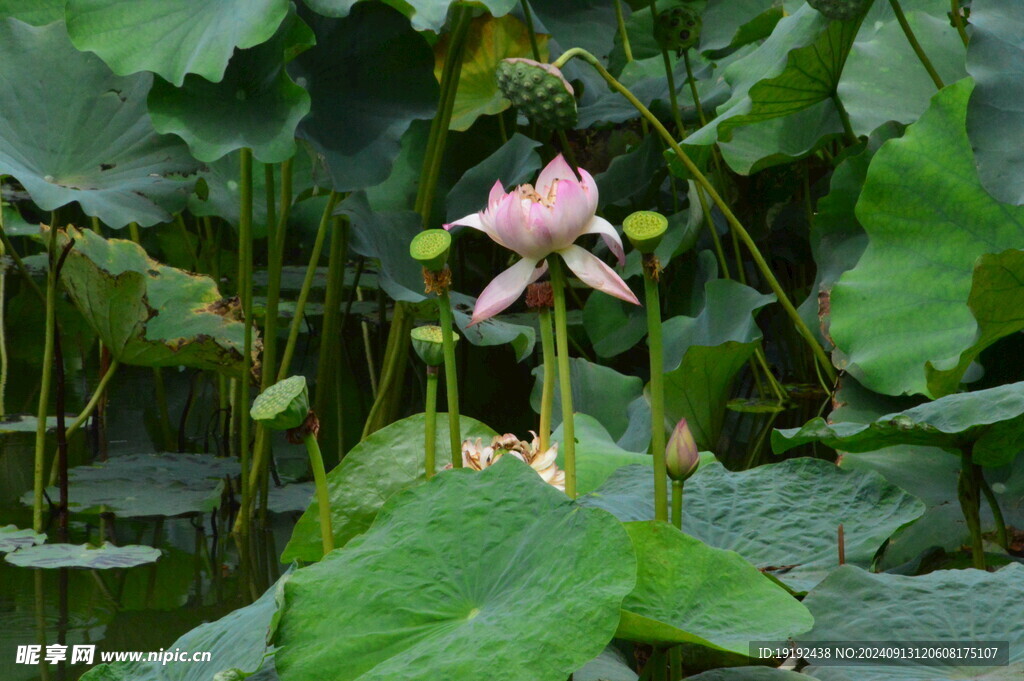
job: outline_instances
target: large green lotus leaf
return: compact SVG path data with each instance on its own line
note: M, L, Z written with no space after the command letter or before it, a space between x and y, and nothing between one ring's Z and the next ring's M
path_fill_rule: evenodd
M504 58L533 57L527 28L521 21L513 16L494 17L485 15L473 20L465 43L461 71L449 129L460 131L468 130L480 116L498 114L511 106L510 100L505 99L498 87L495 75L496 68ZM440 82L451 36L446 33L435 46L435 76ZM547 36L543 35L537 36L542 61L547 61Z
M801 427L772 431L772 447L779 454L799 445L820 442L835 449L853 452L864 452L895 445L915 445L937 447L959 454L962 445L973 445L975 463L987 466L1000 466L1010 462L1020 449L999 446L1024 434L1024 383L1014 383L978 391L949 395L900 412L887 414L867 423L849 422L830 423L818 416Z
M975 152L979 175L986 190L999 200L1018 205L1024 203L1024 156L1018 145L1006 143L1020 136L1024 130L1024 111L1020 105L1024 94L1024 84L1018 76L1024 67L1024 7L1019 3L1009 3L990 0L978 0L972 4L970 14L971 39L967 57L967 70L977 83L968 107L967 123L970 140Z
M568 3L563 0L532 0L529 5L533 9L535 21L539 20L538 30L542 30L552 36L564 50L576 46L586 49L601 59L612 51L617 29L617 23L614 5L603 0L578 0Z
M24 0L0 0L0 20L12 17L35 26L43 26L55 21L64 19L64 8L66 0L32 0L28 2Z
M623 654L610 645L595 658L572 674L573 681L637 681L638 675L627 663Z
M726 68L722 76L732 87L732 97L719 107L719 115L708 124L689 136L686 141L692 144L711 144L720 138L727 141L733 128L794 113L828 97L838 78L859 22L830 22L809 6L805 6L792 15L781 20L767 40L756 50Z
M6 562L22 567L50 569L59 568L107 569L116 568L128 568L156 561L161 555L161 550L152 547L139 545L116 546L108 542L101 547L95 547L88 544L77 545L60 543L54 544L44 544L23 548L5 556Z
M119 227L133 221L145 226L170 220L172 214L182 209L195 181L183 179L199 167L179 138L156 134L148 117L145 101L152 77L144 74L127 77L116 77L96 56L74 50L61 21L37 28L9 18L0 23L0 60L4 65L4 78L0 93L0 110L4 111L4 125L0 131L0 174L10 174L26 188L40 209L52 210L77 200L86 214L98 217L109 226Z
M273 38L261 45L237 52L231 60L222 79L214 83L199 75L187 75L181 88L157 78L149 95L148 106L155 130L164 133L173 133L184 139L195 157L203 162L212 162L232 151L246 147L251 148L255 158L265 163L281 162L295 155L295 132L300 120L310 111L310 95L293 82L285 71L285 62L314 43L312 31L292 12L281 24Z
M643 308L620 300L611 296L590 295L585 304L583 314L583 325L592 346L599 357L610 358L622 353L636 345L647 333L646 313Z
M450 296L453 308L453 317L461 337L477 347L485 347L508 344L512 346L517 361L521 362L532 355L536 340L537 331L532 327L504 320L500 317L493 317L471 326L472 312L476 299L451 291Z
M131 241L116 239L107 240L90 231L71 228L57 235L60 248L72 238L75 242L65 262L62 277L71 298L115 358L124 363L145 366L185 366L209 369L239 375L243 367L244 327L237 303L223 299L212 279L163 265L149 258L139 245Z
M938 363L928 362L926 368L928 389L932 395L946 395L956 391L962 378L972 362L988 347L1000 339L1024 329L1024 314L1020 313L1024 306L1024 250L1011 249L1003 252L982 255L975 263L968 303L977 324L977 330L973 344L955 358L951 367L946 368L949 362Z
M95 52L116 73L123 75L149 70L180 87L187 73L197 74L213 82L220 81L235 48L249 48L264 42L272 36L288 13L289 0L236 0L228 2L207 2L203 0L68 0L66 8L68 31L78 50Z
M653 465L653 457L647 454L630 451L617 444L603 427L599 421L585 414L577 413L574 417L576 449L577 494L587 494L599 488L615 471L624 466L637 464L649 467ZM565 448L562 424L551 434L551 441L559 444L558 465L564 469L564 454Z
M430 482L391 497L366 533L296 574L285 586L284 610L277 631L277 669L283 681L317 678L328 668L334 681L485 679L497 669L507 681L561 681L602 651L615 633L621 601L635 584L636 563L628 535L611 515L578 506L513 457L507 457L479 473L463 469L440 474Z
M74 467L69 470L69 507L72 512L92 514L111 512L122 518L147 517L175 517L208 512L219 506L226 477L237 475L239 468L237 460L204 455L163 453L159 454L136 454L113 457L104 463ZM22 496L22 502L31 506L32 496L31 490ZM52 487L46 490L51 499L59 496L58 488Z
M43 543L46 539L46 535L41 533L37 533L29 529L20 529L13 525L0 526L0 553L12 552L21 548L28 547Z
M783 588L765 576L737 553L711 547L664 522L646 521L625 524L637 555L637 585L622 603L622 617L616 637L651 643L688 643L748 655L751 640L783 640L812 628L813 620L806 608Z
M594 178L599 190L598 199L598 209L615 204L626 205L630 198L649 189L653 177L661 177L657 174L666 167L666 160L662 150L662 145L657 137L650 135L628 152L615 156L606 170Z
M799 638L797 645L811 645L816 641L999 641L1009 643L1009 666L926 666L909 659L905 665L827 667L813 665L806 672L823 681L936 681L945 680L1010 681L1024 676L1024 616L1018 606L1024 595L1024 566L1012 564L994 573L975 570L942 570L914 577L886 574L871 574L851 565L840 568L805 598L804 603L815 617L815 628Z
M336 191L351 191L373 186L387 179L393 162L401 148L401 139L412 121L432 118L436 109L439 85L433 75L434 56L425 40L412 29L400 13L379 3L359 3L345 19L333 19L301 14L314 29L317 44L289 63L288 70L298 85L306 89L312 98L310 113L299 125L298 136L309 141L326 162Z
M257 670L272 668L272 658L266 658L268 652L267 637L279 608L277 600L286 582L294 572L288 571L253 604L237 609L215 621L202 624L178 638L167 650L209 651L210 661L158 665L146 662L116 662L97 665L81 676L81 681L201 681L241 679ZM238 670L242 675L234 676L229 670ZM259 677L252 676L253 681Z
M699 51L703 52L720 50L729 47L739 47L755 36L766 37L785 13L775 0L708 0L707 5L702 14L703 24L700 37Z
M934 83L910 46L888 2L875 2L872 14L864 23L851 50L838 85L838 93L850 117L852 127L857 135L867 135L887 121L911 124L926 110L936 90ZM925 2L915 8L904 2L908 23L945 84L954 83L967 75L965 68L965 48L956 31L950 29L949 8L943 4Z
M377 258L380 263L378 274L381 287L394 300L415 303L425 301L422 266L409 256L409 243L421 229L420 216L411 210L391 211L376 211L372 209L364 192L355 192L342 202L336 212L348 216L351 223L349 249L367 258Z
M685 416L700 449L713 449L720 433L733 378L753 353L761 339L761 332L752 318L758 310L776 299L771 294L763 295L751 288L730 280L711 280L705 286L706 305L697 317L675 317L663 323L664 351L665 411L666 429L670 429Z
M573 408L575 412L593 417L618 442L626 432L630 424L626 406L641 396L644 387L640 378L624 375L609 367L599 365L582 358L570 358L570 370ZM543 380L543 366L533 369L535 381L530 398L531 407L539 415ZM556 380L552 403L552 428L557 427L561 422L561 399L560 386Z
M496 151L474 167L466 171L447 194L445 201L447 221L453 221L486 208L486 198L495 181L500 181L507 190L531 180L541 165L541 160L537 150L542 144L520 133L516 133Z
M425 414L418 414L398 421L372 434L349 451L340 464L328 473L327 478L335 545L342 546L370 527L384 503L397 492L418 485L425 480L423 457ZM314 498L297 523L282 556L282 562L319 560L323 555L318 516L319 502ZM451 462L447 413L437 413L436 418L435 460L439 471ZM480 438L487 444L497 433L478 421L462 415L460 420L462 440Z
M392 5L410 19L413 27L418 31L432 31L439 34L445 24L449 9L454 0L388 0L388 4ZM333 17L346 17L360 0L306 0L306 4L315 11L323 15ZM516 4L515 0L480 0L480 4L487 8L492 16L499 17L509 12Z
M733 550L764 571L770 573L795 590L804 591L814 586L838 565L837 527L843 523L847 563L868 566L877 550L894 531L919 517L925 511L922 502L872 472L846 471L826 461L800 457L739 472L731 472L715 462L704 465L685 483L683 531L714 547ZM616 471L602 488L580 500L583 505L604 508L624 521L653 519L653 479L649 471L633 466Z
M968 304L975 262L980 256L1019 247L1024 229L1024 211L995 202L980 185L965 128L965 113L973 83L966 79L936 94L928 111L899 140L890 140L876 153L857 207L857 215L870 240L857 266L844 275L831 292L831 334L837 346L847 356L842 366L870 389L887 394L927 393L925 362L954 358L973 344L978 328Z

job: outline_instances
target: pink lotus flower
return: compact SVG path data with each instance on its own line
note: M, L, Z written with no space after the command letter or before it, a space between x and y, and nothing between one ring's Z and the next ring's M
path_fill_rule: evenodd
M600 234L621 265L625 261L621 239L611 224L596 215L598 189L593 177L585 170L579 169L581 180L560 154L541 171L535 187L525 183L507 194L499 180L491 189L487 208L444 226L464 225L482 231L497 243L522 256L521 260L495 278L478 297L471 323L478 323L503 311L521 295L529 284L537 280L547 270L543 260L553 253L559 254L573 273L589 286L634 304L640 303L627 285L610 267L574 242L583 234Z

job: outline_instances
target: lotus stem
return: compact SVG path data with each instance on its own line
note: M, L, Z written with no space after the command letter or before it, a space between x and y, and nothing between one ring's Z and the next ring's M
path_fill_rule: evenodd
M1005 550L1009 550L1009 543L1005 519L998 502L992 489L985 478L983 473L979 472L978 476L982 493L983 493L991 511L995 522L997 542Z
M425 451L424 461L425 476L428 481L434 476L436 468L435 456L436 438L436 409L439 367L434 366L426 366L425 430L424 453Z
M766 281L799 333L803 336L822 369L833 383L836 378L836 373L824 350L803 320L781 286L752 238L708 179L693 162L660 121L623 85L608 72L596 57L582 48L577 47L564 52L553 65L560 68L572 58L579 57L591 65L613 89L625 97L652 126L680 159L694 178L704 189L723 214L735 235L744 243Z
M964 19L961 14L959 0L951 0L951 15L953 23L956 28L965 47L969 45L969 40L964 23Z
M307 450L314 478L318 503L319 518L322 540L323 551L325 555L334 549L334 541L331 520L331 511L326 474L320 449L315 435L311 432L307 432L302 438Z
M539 428L540 452L546 452L550 447L551 426L556 367L555 343L550 308L544 307L539 309L539 321L542 351L543 377Z
M678 135L683 135L685 128L682 121L678 103L678 97L672 64L668 49L662 45L661 50L669 93L670 106L674 122L676 126ZM657 22L658 13L655 0L650 0L650 8L653 20Z
M449 423L449 432L452 464L454 468L462 468L460 420L457 369L455 351L455 343L453 333L453 317L450 300L447 288L442 288L437 298L444 356L447 407Z
M47 250L49 258L45 294L45 326L40 391L38 403L34 459L33 510L33 530L38 533L43 532L43 495L45 468L45 445L47 417L49 409L49 398L53 364L54 351L56 294L57 284L55 267L57 258L56 253L57 236L56 217L55 213L51 218Z
M980 490L979 477L981 473L978 466L973 463L972 452L968 447L961 450L961 470L958 487L958 496L962 511L969 529L971 537L972 558L973 566L978 569L985 570L986 566L983 543L980 515Z
M672 481L672 522L678 529L682 530L682 513L683 491L683 481Z
M660 268L657 261L657 257L652 254L645 254L643 258L645 301L648 332L649 361L650 365L652 454L654 459L654 498L655 520L669 521L667 503L667 473L665 457L666 438L664 421L663 346L659 288L658 280Z
M559 255L553 255L548 258L554 304L554 319L557 349L557 357L562 415L565 480L565 493L572 499L576 499L576 473L574 419L568 344L566 303L565 295L566 280Z
M682 671L682 653L679 646L675 646L670 649L669 653L670 681L679 681L683 678Z
M341 459L343 436L341 400L337 390L338 374L337 358L339 353L341 308L347 257L349 229L347 217L335 216L329 258L329 268L324 303L324 314L318 361L314 410L319 414L333 413L332 426L337 435L334 439L337 443L334 453L327 451L328 460L332 463Z
M0 224L0 243L3 247L4 254L10 256L24 280L35 294L41 303L45 306L46 297L45 293L33 279L31 274L18 253L11 243L4 229L2 224Z
M616 18L618 30L623 47L624 55L627 62L632 62L634 59L621 5L620 0L614 0L614 5L616 14ZM539 55L534 58L539 61ZM524 0L523 4L525 7L526 3Z
M905 35L909 44L922 64L935 85L940 90L944 88L944 83L920 44L908 21L900 4L899 0L889 0L891 6L899 24Z

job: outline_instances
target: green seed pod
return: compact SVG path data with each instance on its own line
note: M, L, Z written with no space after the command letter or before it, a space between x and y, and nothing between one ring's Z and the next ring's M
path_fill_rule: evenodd
M685 50L695 46L699 41L702 28L702 17L692 9L684 7L675 7L658 13L655 23L655 39L662 48L672 50Z
M444 361L443 352L443 339L441 326L421 326L411 330L410 334L413 347L417 354L428 367L437 367L443 365ZM453 332L453 343L458 343L459 335Z
M451 236L449 232L443 229L430 229L418 233L410 243L410 255L419 262L428 270L436 272L441 271L445 266L451 243Z
M870 0L807 0L808 4L818 11L827 18L834 21L847 21L859 18L865 13L870 4Z
M651 211L638 211L629 215L623 222L623 231L636 250L643 254L653 253L667 230L668 224L668 219L659 213Z
M496 70L496 80L500 90L515 106L519 108L533 121L546 127L557 129L573 128L578 120L578 114L573 89L559 69L551 65L524 58L512 58L501 61Z
M249 412L253 420L261 423L267 428L274 430L288 430L299 427L305 422L310 409L306 377L299 375L282 380L264 390L255 400Z

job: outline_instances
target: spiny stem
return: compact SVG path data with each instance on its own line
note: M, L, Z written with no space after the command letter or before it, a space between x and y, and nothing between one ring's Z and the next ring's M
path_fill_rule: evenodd
M574 57L579 57L593 66L612 88L621 94L644 116L680 159L697 182L705 189L712 200L720 209L733 231L746 246L759 269L797 330L802 335L830 380L834 382L836 373L823 349L803 320L779 283L753 240L705 175L697 167L659 120L624 86L605 69L598 59L584 49L576 47L564 52L553 65L559 68Z
M428 481L434 476L436 467L435 457L436 437L436 407L438 387L438 367L428 366L426 370L425 426L424 459L425 476Z
M650 256L645 256L644 281L650 368L652 448L654 462L654 498L655 520L668 521L667 494L667 476L665 456L664 393L663 380L663 349L659 291L656 270L657 265L648 265L647 260Z
M899 23L906 37L908 42L938 89L944 88L944 83L920 44L909 23L898 0L889 0L890 4Z
M309 457L315 483L318 504L319 520L321 532L323 553L326 554L334 549L334 542L331 521L331 511L326 474L320 449L316 437L311 433L307 433L303 438Z
M449 432L452 464L454 468L462 468L460 420L457 371L453 330L453 317L450 300L447 289L443 288L437 299L438 305L444 358L447 406L449 425Z
M550 308L542 307L538 313L542 348L543 377L539 428L540 452L546 452L550 446L551 425L555 378L557 370L556 366L555 345Z
M562 409L563 445L565 469L565 492L572 499L576 499L576 473L574 419L567 331L567 316L565 298L566 280L559 255L554 254L548 258L554 302L554 318L557 347L557 359L559 371L560 400Z

